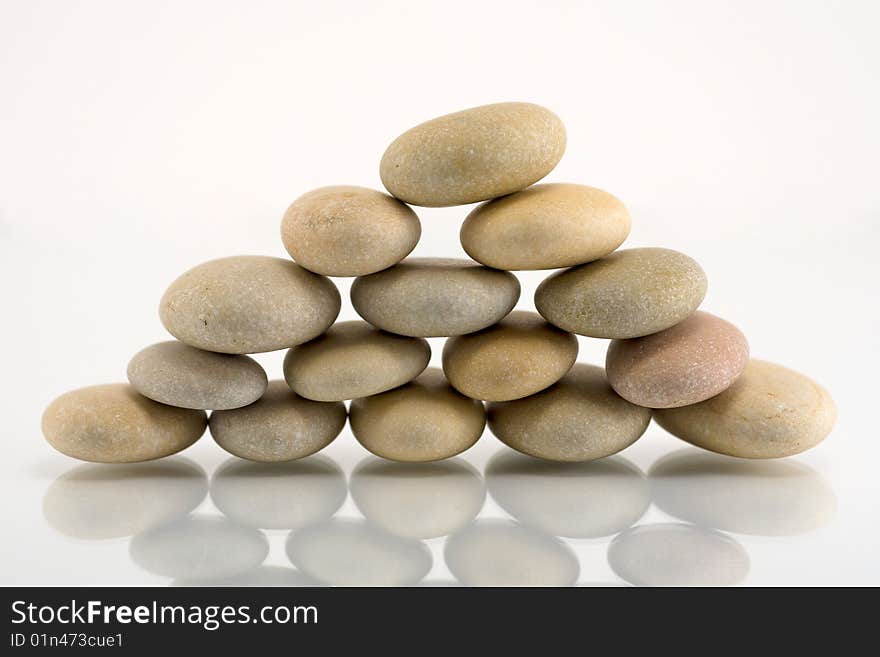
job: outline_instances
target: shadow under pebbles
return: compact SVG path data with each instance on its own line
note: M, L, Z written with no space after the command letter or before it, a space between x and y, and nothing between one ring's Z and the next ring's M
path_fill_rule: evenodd
M233 576L201 580L197 579L181 578L173 580L169 586L178 587L202 586L213 587L310 587L320 585L316 580L290 567L266 565L260 565L250 570Z
M50 527L71 538L86 540L101 540L128 537L168 523L193 511L204 499L208 490L207 475L201 467L189 459L178 456L159 461L131 464L87 464L76 466L55 479L46 490L43 501L44 518Z

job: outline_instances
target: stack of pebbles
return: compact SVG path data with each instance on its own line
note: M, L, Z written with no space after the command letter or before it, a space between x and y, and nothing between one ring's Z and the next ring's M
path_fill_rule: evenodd
M498 103L443 116L411 129L390 144L380 163L381 180L391 195L359 187L325 187L299 197L284 214L281 237L293 260L262 256L234 256L199 264L173 282L160 302L160 320L177 341L158 343L136 354L128 366L129 384L93 386L65 394L51 404L42 418L45 437L59 452L93 462L130 462L159 458L187 448L203 434L207 423L214 440L229 453L255 461L288 461L316 453L340 435L348 413L355 438L371 453L396 461L419 462L448 458L473 446L488 425L501 441L520 452L553 461L585 461L612 455L637 441L653 418L678 438L712 451L745 458L780 458L813 447L830 432L837 412L827 392L804 376L776 364L749 359L747 339L733 324L698 309L708 288L704 270L688 256L662 247L617 250L629 234L631 221L624 204L607 192L575 183L538 184L562 158L567 135L559 118L543 107L524 103ZM420 240L420 221L410 206L451 206L482 202L465 219L459 236L471 260L406 257ZM536 289L535 312L512 312L521 290L511 270L556 270ZM605 368L577 362L578 342L574 334L611 339ZM261 366L245 354L287 349L283 380L269 382ZM363 321L335 322L342 304L333 277L355 277L350 300ZM446 337L441 369L429 368L429 337Z

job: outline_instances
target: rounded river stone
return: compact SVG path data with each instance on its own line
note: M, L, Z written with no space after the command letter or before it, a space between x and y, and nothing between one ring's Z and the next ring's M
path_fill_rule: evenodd
M284 360L284 376L291 389L304 398L320 401L338 401L374 395L399 386L412 380L427 367L430 357L430 347L425 339L401 336L377 329L363 321L350 321L335 324L324 334L309 342L290 349Z
M212 412L209 424L211 435L222 448L236 456L257 462L271 462L288 461L308 456L324 448L336 438L344 426L346 419L346 411L343 402L318 402L305 399L292 392L284 381L272 381L261 399L253 404L239 409Z
M644 337L610 342L606 359L606 371L609 382L618 394L637 405L653 408L670 408L693 404L707 399L727 389L743 371L749 361L749 349L747 339L733 324L708 313L698 311L675 326Z
M711 451L743 458L779 458L803 452L821 442L832 430L837 415L835 403L827 391L802 374L776 364L752 359L742 374L728 389L712 398L693 405L654 411L654 419L665 429L682 440Z
M600 189L578 184L552 183L536 185L525 190L481 204L469 214L461 228L460 237L463 248L473 259L485 265L506 270L533 270L563 268L589 262L608 255L622 244L630 232L631 219L623 203L612 195Z
M396 139L385 151L380 164L380 175L384 185L393 196L413 205L436 207L467 204L494 198L524 189L547 175L561 159L566 146L566 132L561 120L546 108L528 103L508 102L482 106L442 116L412 128Z
M443 369L449 381L459 392L475 399L494 401L504 401L526 397L552 385L569 371L577 358L578 344L575 336L560 330L546 322L537 314L524 311L515 311L495 325L476 333L450 338L446 341L443 352Z
M85 461L108 463L126 463L150 460L174 454L193 444L204 432L206 424L205 411L177 408L156 402L141 395L130 384L105 384L78 389L64 394L53 401L44 412L42 419L42 430L48 442L61 453Z
M339 292L329 279L310 272L289 260L265 256L234 256L205 262L186 272L170 285L160 302L160 319L167 330L180 341L204 350L226 353L241 354L273 351L305 342L324 332L337 317L341 304Z
M303 267L315 273L330 276L358 276L373 273L394 265L408 255L416 245L421 234L421 225L415 212L404 203L382 192L358 186L331 186L313 190L298 198L285 213L281 227L282 241L289 254Z
M678 323L695 311L706 295L707 281L704 271L694 260L679 252L661 248L638 248L619 251L598 260L553 274L541 283L535 293L535 304L538 312L554 325L571 332L593 337L619 339L639 337L660 331Z
M496 323L508 314L519 299L520 285L515 276L508 272L488 268L468 260L436 258L410 258L384 271L356 279L351 288L351 300L358 314L376 327L402 335L420 337L444 337L474 332Z
M573 462L594 460L619 452L633 443L645 432L650 421L651 411L630 403L616 394L606 380L604 371L600 367L578 363L556 384L534 395L514 401L490 403L488 407L489 426L494 435L510 447L526 454L553 461Z
M184 408L199 409L230 409L248 405L261 397L267 387L267 377L264 370L255 360L243 355L222 354L201 350L177 341L168 341L149 346L135 355L129 363L127 373L130 383L143 395L161 403Z
M461 395L449 384L438 368L429 368L415 380L400 387L380 394L352 401L350 408L350 424L355 437L367 450L380 457L402 462L421 462L438 460L454 456L468 449L480 438L486 423L485 409L481 402Z

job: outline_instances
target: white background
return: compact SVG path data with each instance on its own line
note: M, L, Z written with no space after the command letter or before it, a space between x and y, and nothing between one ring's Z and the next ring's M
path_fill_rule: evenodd
M873 2L745 1L597 2L151 2L3 0L0 6L0 279L2 283L2 496L4 541L0 541L0 583L165 583L132 563L123 542L72 541L48 525L43 512L43 495L56 477L76 466L47 446L38 430L42 408L59 393L93 383L123 380L127 361L140 347L167 338L156 316L159 297L176 275L203 260L233 254L285 254L279 238L280 217L294 197L317 186L347 183L379 188L378 163L386 145L400 132L428 118L471 106L506 100L535 101L557 112L568 128L567 154L546 180L577 182L605 188L625 201L634 219L628 246L658 245L681 250L701 262L711 281L703 308L733 321L749 336L753 355L799 369L827 387L839 404L840 422L825 444L793 460L804 465L837 512L821 527L793 538L735 537L750 554L747 584L880 584L878 507L880 443L876 434L880 135L876 126L880 110L880 4ZM457 229L469 208L417 209L424 229L416 255L462 256ZM574 542L583 581L615 581L602 542ZM654 426L625 456L647 472L655 458L682 445ZM347 471L364 456L347 429L328 452ZM209 472L226 457L207 436L186 454ZM463 458L480 467L500 446L489 433ZM580 360L602 363L605 342L582 338ZM520 308L529 308L542 272L524 273ZM437 541L430 580L450 579ZM284 564L283 536L273 536L269 563ZM281 352L260 357L272 377L280 376ZM655 505L639 523L669 520ZM490 496L482 515L505 516ZM357 515L350 498L339 513ZM345 299L351 280L336 279ZM356 317L344 300L341 319Z

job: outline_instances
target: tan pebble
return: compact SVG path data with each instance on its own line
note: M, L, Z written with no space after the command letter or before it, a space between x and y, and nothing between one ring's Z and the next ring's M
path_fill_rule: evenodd
M281 233L284 246L297 263L310 271L327 276L358 276L373 273L394 265L408 255L416 245L421 233L420 222L414 211L402 202L382 192L358 186L331 186L310 191L297 199L287 210L282 220Z
M828 392L804 375L776 364L752 359L741 375L726 391L697 404L676 408L655 410L654 416L658 424L674 435L694 445L719 453L746 458L779 458L803 452L821 442L831 431L836 420L836 407Z
M510 447L526 454L547 460L572 462L593 460L619 452L633 443L644 433L650 421L651 410L634 405L617 395L607 382L602 368L577 362L559 382L537 394L514 401L489 403L488 408L489 426L494 435Z
M639 248L618 251L599 260L553 274L542 282L534 294L537 311L554 325L571 332L593 337L619 339L639 337L660 331L678 323L695 311L705 296L708 282L702 268L688 256L672 250L659 248Z
M374 326L397 334L419 337L442 337L465 334L485 328L499 321L510 312L519 298L520 286L515 276L508 272L491 269L468 260L436 258L410 258L387 270L356 279L351 289L351 300L358 314Z
M450 338L446 341L443 352L443 369L450 383L461 393L471 398L492 401L505 401L525 397L548 387L560 379L574 364L578 351L578 343L574 335L562 331L546 322L537 314L524 311L515 311L495 325L476 333Z
M206 416L204 411L178 408L158 403L141 395L129 384L104 384L74 390L55 399L46 409L42 418L42 430L48 442L56 449L64 454L85 461L108 463L127 463L151 460L179 452L194 443L205 432Z
M324 448L338 436L345 424L346 412L343 402L318 402L305 399L292 392L284 381L271 381L264 396L254 404L238 409L212 412L209 424L211 434L218 445L235 456L259 462L273 462L288 461L308 456Z
M566 141L565 129L560 119L546 108L529 103L508 102L477 107L439 117L414 127L397 138L386 150L380 164L380 175L383 183L390 193L401 200L420 206L446 206L467 204L494 198L524 189L547 175L556 165L564 153Z
M186 272L170 285L160 302L160 318L166 329L181 342L209 351L239 354L264 352L287 348L309 340L324 332L334 321L339 312L341 301L338 291L330 280L311 272L288 260L265 256L234 256L205 262Z
M610 383L617 393L632 403L651 408L671 408L697 403L718 394L730 386L742 372L749 360L749 349L747 339L733 324L708 313L698 311L677 325L654 334L639 338L612 341L607 352L606 371Z
M430 357L430 348L426 340L388 333L361 321L350 321L335 324L324 334L309 342L290 349L284 360L284 376L291 389L305 398L320 401L339 401L374 395L399 386L412 380L427 367Z
M485 265L506 270L536 270L569 267L589 262L608 255L621 245L630 232L631 219L623 203L611 194L599 189L579 184L552 183L536 185L519 192L487 202L473 210L462 225L460 236L462 247L473 259Z
M408 384L381 394L352 401L350 409L350 423L354 435L363 446L375 455L395 461L414 462L432 461L452 457L471 447L480 437L485 426L485 411L482 403L461 395L449 384L438 368L428 368L424 373Z

